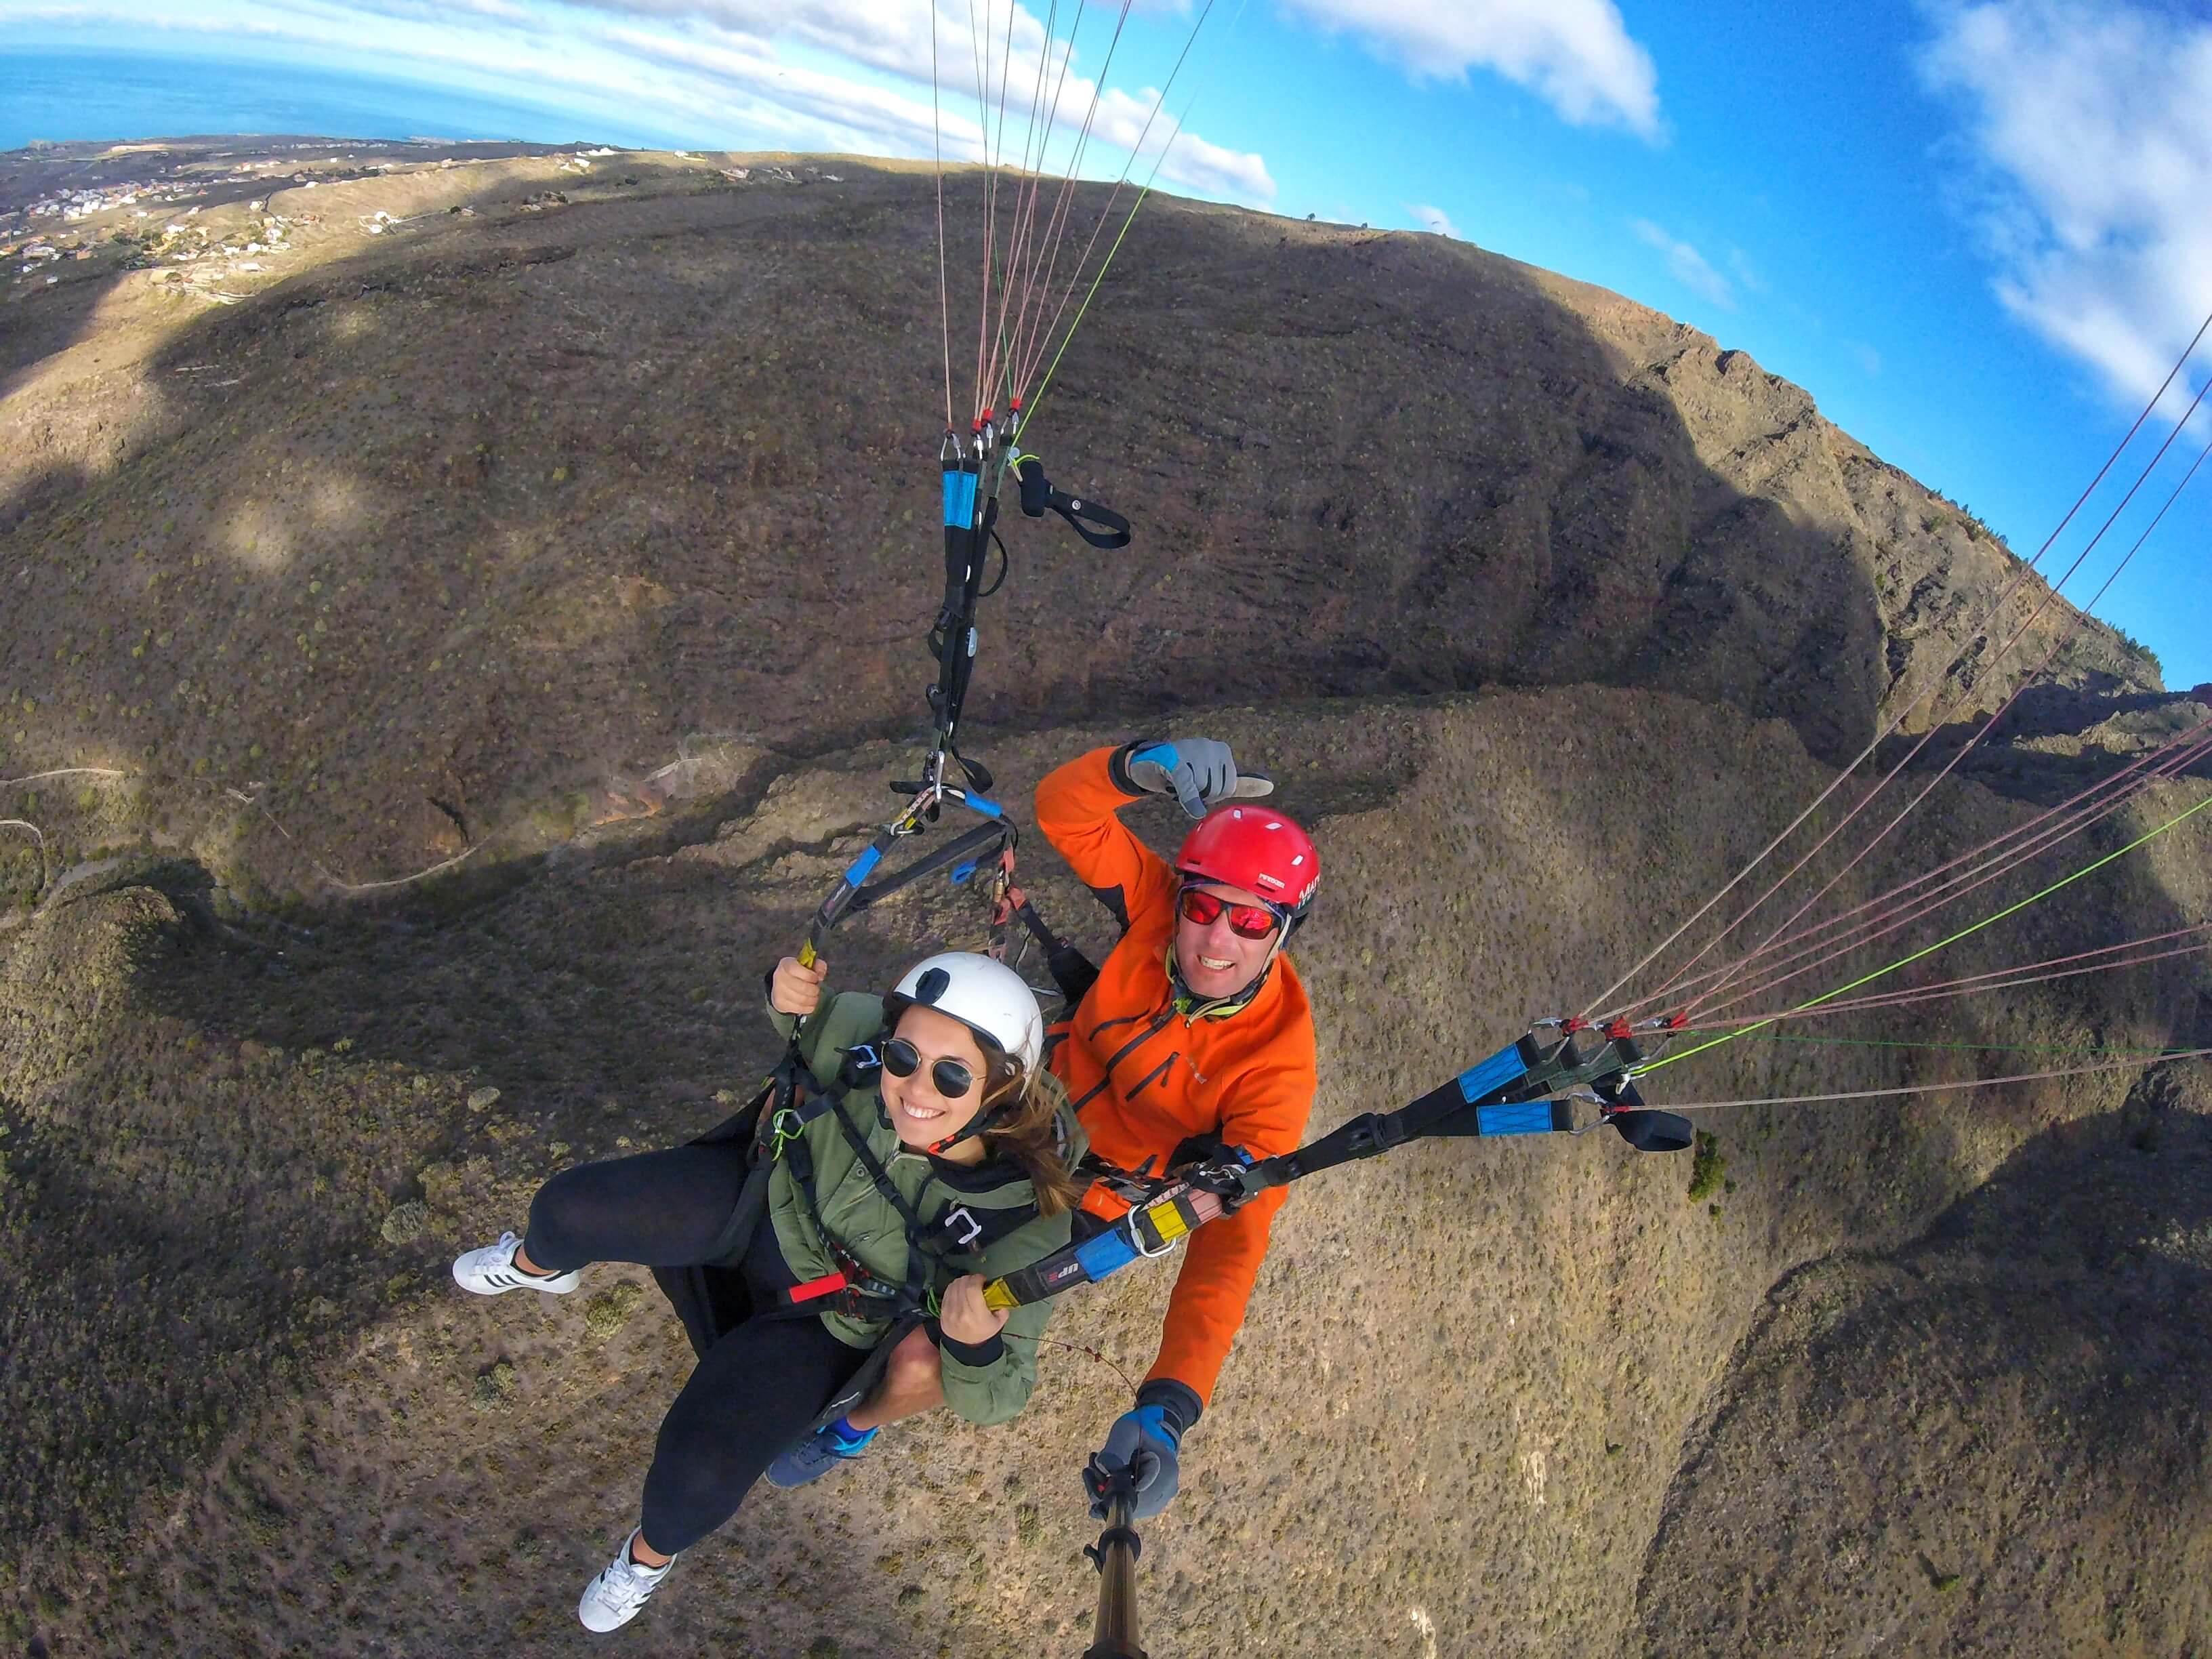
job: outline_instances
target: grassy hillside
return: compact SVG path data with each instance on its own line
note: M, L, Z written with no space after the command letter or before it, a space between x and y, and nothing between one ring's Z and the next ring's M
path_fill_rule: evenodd
M62 1654L173 1644L199 1653L459 1651L474 1631L506 1630L542 1652L582 1648L568 1604L632 1506L654 1424L690 1363L674 1321L637 1271L610 1269L562 1304L464 1301L443 1277L451 1255L519 1221L534 1184L570 1161L669 1143L708 1127L771 1058L757 978L857 846L895 752L880 745L779 775L706 838L670 852L653 823L616 826L570 859L467 913L292 927L217 919L178 866L83 884L19 931L0 992L0 1097L9 1121L5 1410L20 1426L5 1476L16 1625ZM1156 1650L1386 1651L1629 1652L1689 1534L1662 1529L1708 1415L1778 1278L1837 1251L1899 1249L2024 1146L2122 1104L2125 1073L1917 1103L1713 1115L1719 1178L1601 1139L1431 1143L1316 1179L1284 1212L1248 1330L1187 1460L1187 1496L1148 1534L1145 1595ZM1206 711L1193 720L1277 769L1328 860L1324 910L1298 951L1320 1011L1324 1086L1314 1127L1412 1096L1597 984L1767 833L1821 775L1787 727L1650 694L1583 690ZM890 1435L867 1462L802 1494L761 1494L650 1613L656 1651L982 1655L1071 1651L1091 1592L1073 1470L1127 1389L1108 1364L1051 1350L1041 1399L1014 1430L981 1433L939 1419ZM1836 1033L1951 1042L2160 1045L2200 1018L2194 978L2154 971ZM1709 1100L1974 1073L1974 1054L1744 1043L1666 1074L1660 1098ZM2204 898L2202 836L2042 908L1960 972L2153 923ZM927 889L854 926L831 953L838 981L867 985L978 924L951 890ZM1169 1275L1138 1273L1066 1301L1053 1334L1140 1375ZM2151 1528L2100 1540L2010 1595L2057 1607L2151 1544ZM1976 787L1946 786L1928 854L2026 816ZM1103 917L1040 847L1029 860L1039 902L1097 945ZM1100 727L1010 740L999 757L1017 793ZM2031 1417L1996 1413L1990 1456L2041 1457ZM1907 1449L1886 1513L1937 1501ZM98 1554L102 1576L57 1581L40 1564L64 1548ZM1164 805L1137 815L1147 835L1177 833Z
M8 158L0 212L106 166L167 169L156 222L91 217L0 299L0 1633L34 1655L581 1652L573 1598L629 1522L654 1429L690 1354L641 1272L607 1269L565 1303L461 1297L446 1264L519 1220L537 1183L568 1163L676 1142L716 1122L773 1058L757 988L910 771L938 576L934 193L915 171L837 160L345 149L252 155L211 141L118 158ZM1222 736L1315 828L1328 871L1318 921L1297 941L1322 1043L1316 1130L1411 1097L1610 981L1765 842L1964 643L2017 565L1972 518L1828 425L1802 390L1641 306L1462 245L1152 200L1031 436L1060 482L1127 511L1139 542L1111 557L1017 521L1007 587L988 604L969 737L1015 806L1059 759L1143 729ZM1284 1210L1246 1330L1142 1564L1152 1650L1404 1655L2178 1650L2201 1629L2202 1275L2202 1079L2148 1066L1913 1102L1711 1112L1698 1157L1637 1158L1611 1137L1429 1143L1316 1178ZM688 1559L635 1636L667 1654L1032 1656L1078 1650L1093 1589L1074 1469L1149 1360L1169 1274L1133 1272L1060 1310L1036 1405L1011 1430L911 1424L830 1481L758 1499ZM1836 890L1848 904L1991 837L2203 714L2109 630L2075 620L2029 577L1999 624L2027 631L2014 658L1969 659L1940 753L2054 650L2058 685ZM1747 1039L1654 1078L1662 1104L1997 1076L2030 1053L2212 1043L2212 981L2188 960L1818 1028L1828 1043ZM2162 932L2212 915L2207 815L1942 958L1959 975ZM834 978L861 986L980 929L965 896L933 885L837 935ZM1024 879L1049 915L1096 948L1106 919L1033 835ZM2074 844L2086 860L2212 793L2172 781ZM1993 910L2063 868L2054 861L1974 896ZM1131 818L1163 844L1182 821L1158 802Z

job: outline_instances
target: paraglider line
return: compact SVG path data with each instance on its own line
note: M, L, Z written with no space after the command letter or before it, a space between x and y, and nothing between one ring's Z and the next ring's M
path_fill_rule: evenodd
M1792 945L1802 946L1766 964L1769 969L1782 968L1838 943L1863 944L1929 912L1961 893L1953 890L1972 890L2102 818L2149 783L2183 772L2212 748L2212 741L2201 735L2212 722L2212 714L2109 776L2100 780L2056 806L1889 891L1806 928L1776 950ZM1984 864L1908 901L1905 896L1955 870L2009 848L2013 848L1993 865ZM1677 988L1685 994L1727 973L1723 967L1684 980ZM1824 942L1818 939L1871 910L1879 912ZM2086 808L2081 804L2106 791L2116 791L2105 800ZM2116 787L2148 769L2150 775L2123 790ZM2062 819L2057 826L2039 832L2051 819ZM1759 989L1784 981L1768 979ZM2063 815L2081 808L2071 821Z
M1768 859L1893 735L1933 689L1960 663L2100 484L2141 429L2212 325L2212 311L2208 314L2128 431L2033 558L2026 562L1944 668L1905 703L1888 724L1877 732L1858 756L1762 849L1681 923L1584 1007L1577 1018L1586 1019L1667 951Z
M1810 1095L1704 1102L1667 1102L1665 1109L1676 1112L1727 1109L1735 1108L1817 1103L1950 1092L2112 1072L2142 1068L2141 1059L2129 1058L2097 1065L2063 1068L2003 1077ZM2195 1060L2212 1056L2212 1048L2203 1048L2162 1052L2159 1058L2168 1060Z
M2040 973L2022 969L2000 971L1940 986L1825 1005L1806 1017L1904 1006L1998 991L2004 991L2087 975L2129 969L2172 957L2196 955L2212 948L2212 945L2200 943L2141 956ZM1787 1012L1773 1015L1747 1016L1698 1026L1698 1030L1722 1030L1735 1024L1763 1024L1801 1016Z
M1815 959L1724 997L1706 996L1691 1012L1691 1018L1708 1018L1718 1009L1772 992L1778 987L1848 955L1859 947L1890 935L1997 879L2112 815L2156 782L2170 780L2212 750L2212 738L2204 738L2112 796L2010 851L1993 856L1976 869L1966 871L1898 908L1860 922L1847 933L1809 945L1768 966L1778 969L1812 955Z
M931 21L933 131L935 167L937 238L939 272L940 314L945 376L945 423L949 432L953 427L952 388L950 358L949 285L946 262L937 12L936 0L929 0Z
M1862 986L1884 977L2002 921L2089 875L2162 835L2212 805L2212 794L2131 842L2007 908L1949 936L1790 1011L1793 1015L1837 1000ZM1764 1027L1753 1026L1738 1032L1712 1039L1645 1065L1631 1074L1638 1078L1738 1039Z
M1850 1046L1927 1051L2045 1054L2096 1056L2142 1061L2186 1057L2202 1051L2170 1048L2135 1050L2064 1045L1997 1044L1870 1039L1775 1032L1762 1035L1759 1041L1833 1046Z
M1815 892L1725 975L1707 995L1715 996L1748 970L1752 963L1779 940L1841 880L1905 821L1972 750L1990 735L2031 686L2039 681L2067 644L2088 620L2089 611L2130 564L2202 465L2206 451L2201 451L2152 520L2095 593L2076 611L2072 623L2060 633L2043 660L2015 685L1999 707L1906 805ZM2209 378L2137 478L2061 578L1991 659L2001 661L2051 605L2147 480L2212 387ZM1754 904L1705 948L1709 951L1797 873L1869 805L1876 794L1910 765L1937 735L1943 717L1954 710L1967 694L1963 690L1893 769Z
M1067 347L1079 330L1089 307L1095 297L1143 203L1146 199L1175 142L1182 134L1198 95L1195 88L1176 124L1176 129L1156 159L1152 170L1085 295L1083 301L1036 388L1035 394L1028 398L1021 427L1016 428L1017 440L1036 405L1042 402ZM1214 0L1206 1L1152 112L1132 149L1130 161L1133 165L1154 119L1165 106L1168 94L1181 74L1191 50L1212 9ZM1095 230L1077 269L1079 274L1105 222L1106 213L1102 213L1098 228ZM1058 321L1059 313L1056 310L1052 324L1039 337L1040 342L1049 341ZM1113 199L1110 194L1105 212L1110 212ZM1125 164L1122 183L1127 181L1127 167ZM1060 309L1064 310L1067 295L1063 295ZM1035 364L1032 361L1030 372L1034 373ZM1237 15L1241 18L1243 9L1241 5Z

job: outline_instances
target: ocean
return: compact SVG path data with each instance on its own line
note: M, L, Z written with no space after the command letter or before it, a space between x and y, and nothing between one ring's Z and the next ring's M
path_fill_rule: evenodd
M583 114L414 82L316 70L264 62L106 52L0 50L0 150L21 148L36 141L126 140L194 135L268 134L362 138L509 139L553 144L584 141L641 148L676 147L681 139L595 113Z

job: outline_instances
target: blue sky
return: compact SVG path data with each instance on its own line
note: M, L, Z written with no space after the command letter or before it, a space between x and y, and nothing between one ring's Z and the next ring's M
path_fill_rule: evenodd
M1439 231L1626 294L1691 323L1811 390L1829 417L2033 553L2118 439L2212 302L2212 21L2179 6L2042 0L1877 0L1853 8L1725 7L1668 0L1216 0L1165 107L1188 118L1162 167L1162 185L1293 214ZM288 127L307 107L337 105L362 136L436 133L928 155L932 141L929 0L204 0L189 12L88 0L60 5L0 0L0 52L95 51L256 62L352 78L320 83L205 76L246 112L225 125ZM2203 475L2098 611L2156 649L2175 685L2212 679L2212 585L2203 579L2212 477ZM1115 171L1168 77L1206 0L1148 0L1133 14L1101 77L1119 3L1093 0L1074 33L1074 76L1103 81L1091 170ZM150 76L115 105L0 74L0 143L69 135L69 119L127 125L136 98L152 118L182 118ZM977 0L1029 52L1068 34L1074 2ZM2115 558L2203 439L2186 436L2107 544ZM951 88L969 42L968 0L940 0L939 78ZM951 155L976 142L973 90L939 112ZM2067 591L2085 598L2110 567L2101 549Z

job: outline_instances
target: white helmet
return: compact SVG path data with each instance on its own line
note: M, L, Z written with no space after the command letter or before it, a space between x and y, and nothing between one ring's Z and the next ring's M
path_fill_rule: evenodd
M945 952L928 957L908 970L894 988L894 997L949 1015L988 1037L1028 1072L1036 1069L1042 1053L1044 1021L1034 992L1017 972L988 956L971 952Z

